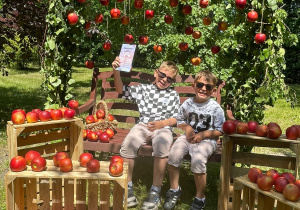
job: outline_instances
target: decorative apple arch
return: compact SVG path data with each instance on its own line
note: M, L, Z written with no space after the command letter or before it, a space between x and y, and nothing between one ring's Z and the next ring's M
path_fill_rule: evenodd
M48 17L48 36L46 42L46 49L47 55L44 67L45 79L44 86L48 93L47 107L64 104L73 97L71 85L75 82L72 78L72 66L76 63L86 63L89 69L95 66L108 66L119 52L122 43L138 44L135 64L152 69L164 60L172 60L177 63L181 74L186 73L194 74L201 69L209 69L227 83L224 89L224 106L231 105L236 118L243 121L254 120L261 122L264 116L263 112L265 105L272 105L279 95L284 94L290 101L295 102L295 96L284 83L282 71L285 67L283 43L295 44L297 39L295 35L289 33L284 23L286 15L280 0L261 1L255 0L241 0L219 1L213 4L207 0L194 1L190 0L164 0L160 1L142 0L96 0L64 1L52 0ZM74 12L78 17L77 25L72 25L67 22L67 15Z

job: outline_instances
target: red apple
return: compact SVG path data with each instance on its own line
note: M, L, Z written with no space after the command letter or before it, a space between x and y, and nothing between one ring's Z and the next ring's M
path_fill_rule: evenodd
M281 128L277 126L270 126L268 129L267 133L267 137L272 139L276 139L280 137L282 133Z
M250 121L246 124L248 124L249 132L250 133L255 133L255 129L258 124L256 121Z
M98 141L98 137L99 138L96 132L97 131L92 131L88 133L87 132L87 137L88 141L90 141L94 142Z
M220 31L224 31L227 30L228 26L229 25L225 22L220 22L218 25Z
M164 18L165 23L170 24L173 22L173 16L171 15L165 15Z
M298 138L300 138L300 125L291 125L297 128L299 132L299 134Z
M89 115L85 118L86 124L94 123L95 122L95 118L94 115Z
M128 25L130 21L130 20L129 16L124 15L124 16L121 17L121 23L124 25Z
M248 173L248 177L251 182L256 183L258 175L262 174L262 172L259 168L254 167L250 168L250 169Z
M280 176L279 172L275 169L269 169L266 173L267 176L271 176L275 182L275 179L279 177Z
M70 108L64 107L60 107L59 109L61 110L62 114L63 118L64 116L65 111L69 109Z
M235 125L237 126L238 123L242 121L238 120L234 120Z
M39 119L39 117L37 113L35 112L31 112L33 111L29 112L26 114L26 121L29 123L33 123L38 121Z
M31 165L31 161L36 157L40 157L42 155L38 152L33 150L29 150L31 151L28 151L25 155L26 164L29 165Z
M295 181L296 180L294 175L288 172L285 172L283 173L279 176L284 177L291 183L294 183Z
M16 156L12 158L10 162L10 167L11 171L15 172L19 172L25 170L26 166L26 161L24 157L20 156Z
M153 49L155 53L159 53L162 52L162 46L158 45L154 45L153 48Z
M102 14L97 14L95 17L95 23L98 24L102 23L104 19Z
M39 109L33 109L32 112L36 112L38 114L42 111Z
M261 33L259 33L255 35L255 42L258 44L263 44L266 39L266 35Z
M113 130L109 128L104 131L108 134L109 138L112 138L115 134Z
M292 183L290 183L286 185L282 193L283 193L284 196L287 200L292 201L294 202L299 200L300 196L300 190L298 186Z
M209 5L209 1L207 0L199 0L199 5L201 8L205 8Z
M87 129L85 129L81 130L83 131L83 140L86 140L87 138Z
M169 0L169 3L171 7L176 7L178 4L179 3L178 0Z
M248 21L250 22L254 22L258 19L258 15L257 12L252 10L253 11L248 12L247 17Z
M109 139L110 139L108 134L105 132L101 133L101 134L99 138L100 142L107 143L109 143Z
M99 118L104 119L105 115L105 111L102 109L98 109L96 113L96 117Z
M146 45L148 42L148 36L144 36L146 35L143 36L139 36L139 43L142 45Z
M85 63L85 66L90 69L93 69L94 67L94 62L89 60L88 59Z
M220 49L220 47L218 46L212 46L211 49L212 53L215 54L219 53Z
M135 0L134 3L134 7L137 9L141 9L143 6L143 0Z
M103 48L105 51L109 51L111 49L111 45L112 45L110 41L108 40L106 40L104 44L103 42Z
M193 32L193 27L189 26L185 27L185 34L187 35L191 35Z
M23 113L23 114L26 118L26 112L22 109L15 109L17 110L13 110L12 115L17 112L19 112Z
M200 31L194 31L192 35L193 38L195 39L199 39L201 36L202 35Z
M87 1L85 0L78 0L79 3L85 3Z
M240 134L247 134L248 130L249 130L248 125L247 123L243 122L239 122L236 127L236 132Z
M68 120L71 119L73 119L76 113L75 114L75 110L71 109L67 109L64 113L64 118Z
M25 123L25 117L23 113L21 112L15 112L14 114L13 112L11 119L14 124L21 124Z
M111 157L110 162L121 162L123 165L123 161L124 162L122 157L117 155L115 155Z
M115 162L111 162L109 166L109 174L112 176L121 176L123 173L123 163L116 161Z
M274 187L276 191L282 193L284 188L285 188L285 186L290 182L284 177L279 177L275 179L274 182Z
M110 15L111 13L111 18L114 19L119 19L121 15L121 13L119 9L115 8L113 8L112 10L111 8Z
M212 21L210 17L206 16L208 17L204 17L202 21L204 25L210 25Z
M222 126L223 131L225 134L229 134L230 135L235 133L236 131L236 123L235 125L234 121L230 120L228 120L224 122Z
M45 170L46 166L46 159L40 156L41 157L35 157L31 162L31 167L33 171L38 172Z
M51 120L51 116L49 112L47 111L42 111L39 113L39 117L40 121L50 121Z
M300 180L297 180L293 183L298 186L300 190Z
M99 160L95 159L92 159L88 161L86 165L87 169L87 172L90 173L94 173L99 172L100 168L100 164Z
M296 140L299 136L299 131L297 127L295 126L290 126L292 127L288 127L286 130L286 137L287 139Z
M60 152L56 153L53 157L53 161L55 167L56 166L58 167L61 160L67 158L68 158L68 154L65 152Z
M109 0L99 0L101 4L101 5L106 6L110 5L109 4Z
M77 14L73 13L69 13L71 14L68 14L67 18L70 25L74 25L77 24L78 20L78 18Z
M179 49L182 51L186 51L188 48L188 43L184 42L180 42L182 43L179 43Z
M280 127L279 124L278 124L274 122L270 122L266 125L269 127L274 126Z
M80 166L82 167L86 167L87 163L92 159L93 159L93 155L90 153L82 153L79 158Z
M102 133L103 133L102 130L97 130L96 132L95 130L97 137L98 135L98 140L100 140L100 138L99 138Z
M152 19L154 16L154 11L152 10L146 10L145 13L145 17L148 19Z
M111 121L115 120L114 119L113 115L109 114L108 116L108 120Z
M68 103L69 108L72 109L77 109L79 105L78 101L74 100L70 100Z
M50 113L51 119L54 120L61 120L63 118L62 111L59 109L55 109L57 110L52 110Z
M245 8L246 4L246 0L236 0L235 3L236 8L241 9Z
M266 125L257 125L255 129L255 134L258 136L263 137L267 136L268 126Z
M44 110L47 111L50 113L51 113L51 111L55 110L51 108L46 109Z
M260 174L257 178L257 182L256 182L259 189L263 190L264 191L269 191L271 190L274 183L274 181L272 177L270 176L268 176L264 174Z
M60 171L63 172L68 172L72 171L73 167L73 166L72 162L70 158L65 158L61 160L60 159L59 165Z
M192 7L188 4L187 4L183 6L182 9L183 14L187 15L191 13L192 11Z
M131 44L132 43L134 39L132 35L130 34L126 34L124 38L125 43Z

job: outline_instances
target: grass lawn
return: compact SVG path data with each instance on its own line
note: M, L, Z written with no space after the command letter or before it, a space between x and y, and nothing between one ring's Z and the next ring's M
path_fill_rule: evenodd
M8 169L8 158L6 128L6 123L10 118L12 110L21 108L27 111L37 108L42 109L46 96L40 87L42 79L38 69L33 69L24 71L14 70L9 70L9 77L1 77L0 84L0 173L0 209L5 209L5 199L4 176ZM276 122L281 126L284 134L286 128L294 124L300 124L300 102L293 110L284 99L278 99L274 107L266 107L264 123ZM152 171L153 161L152 157L138 157L136 163L134 174L134 184L136 193L140 202L140 205L135 209L139 209L142 201L146 196L152 182ZM189 168L189 162L185 162L181 170L181 175L180 184L184 192L180 202L175 209L180 210L188 209L195 193L195 186L192 173ZM213 210L217 209L217 197L220 163L208 163L208 176L206 193L207 199L207 210ZM85 68L76 68L73 75L76 81L74 91L75 97L81 105L89 98L90 84L90 80L92 76L92 71ZM168 175L166 175L162 189L162 195L164 196L169 187ZM267 150L265 148L263 152L286 154L286 151L280 150ZM297 92L298 100L300 100L300 85L291 85ZM97 157L103 161L110 157L105 154L97 153ZM264 149L259 148L254 148L254 152L260 152ZM84 115L80 117L86 117Z

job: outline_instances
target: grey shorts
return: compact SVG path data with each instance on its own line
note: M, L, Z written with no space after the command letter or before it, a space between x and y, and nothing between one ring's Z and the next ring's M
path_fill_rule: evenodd
M181 135L175 142L172 147L169 155L168 164L172 165L176 167L180 167L182 163L182 160L185 155L189 153L191 157L191 171L194 173L206 173L206 165L207 161L216 149L216 141L214 140L203 140L199 143L194 144L190 144L186 139L186 135Z
M135 158L137 155L139 148L143 145L148 144L152 144L153 150L152 156L157 157L162 157L160 158L168 157L171 145L173 142L173 137L172 133L170 129L164 128L158 129L153 132L149 131L147 127L143 124L138 124L133 127L125 138L121 146L120 153L121 156L125 158Z

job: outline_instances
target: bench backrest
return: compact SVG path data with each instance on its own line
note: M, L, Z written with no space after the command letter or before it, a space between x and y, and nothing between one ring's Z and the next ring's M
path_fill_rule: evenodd
M92 87L90 96L90 100L96 100L97 91L97 84L101 79L101 88L100 92L101 96L101 100L105 100L107 104L110 113L116 118L118 122L129 123L136 123L139 115L137 105L121 99L121 97L115 90L113 75L113 71L105 72L101 72L95 67L93 74ZM181 104L188 98L194 95L194 91L191 84L194 80L193 76L189 75L177 75L176 78L176 83L174 89L179 93L180 97L180 102ZM148 73L142 72L131 71L130 73L122 72L121 73L122 80L125 85L135 85L148 83L152 83L155 79L153 75ZM220 105L221 101L221 88L225 85L225 81L219 81L217 85L218 87L217 91L215 92L213 96ZM94 112L93 111L91 106L90 113ZM131 112L126 111L131 109ZM113 99L119 99L117 100L111 100Z

